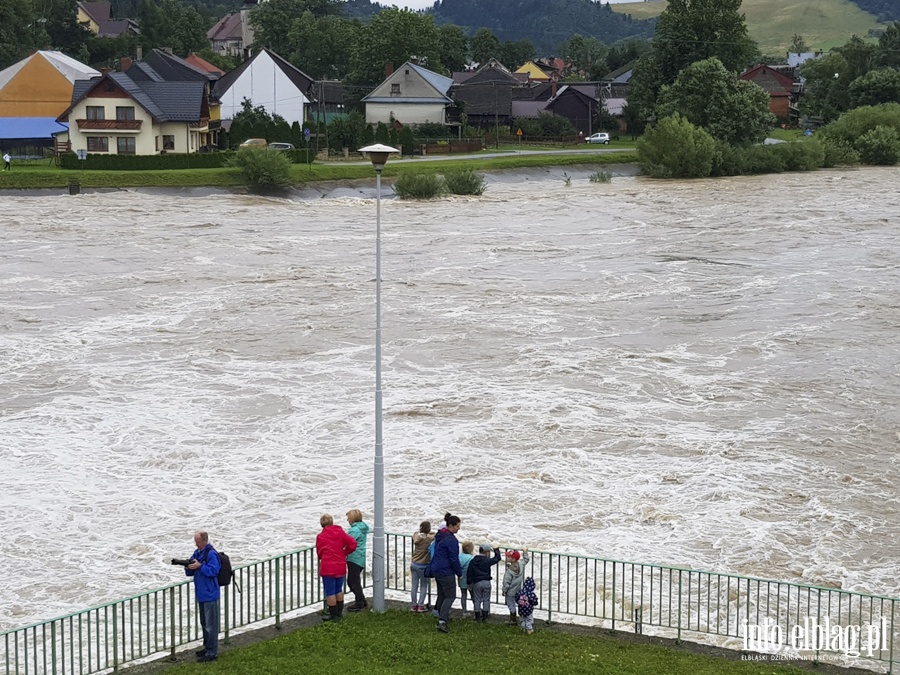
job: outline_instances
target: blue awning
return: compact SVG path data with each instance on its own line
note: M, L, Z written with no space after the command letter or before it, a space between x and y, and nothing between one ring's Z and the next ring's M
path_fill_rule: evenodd
M68 125L57 123L54 117L0 117L0 140L14 140L53 139L53 134L69 130Z

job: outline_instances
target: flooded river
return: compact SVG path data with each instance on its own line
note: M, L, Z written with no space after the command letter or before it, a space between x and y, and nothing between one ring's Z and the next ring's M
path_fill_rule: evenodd
M383 205L384 421L387 530L405 532L450 510L463 518L462 536L478 541L679 565L900 595L895 556L900 542L900 330L900 169L868 169L686 182L622 178L601 186L576 173L569 186L557 171L495 177L484 197ZM120 192L94 195L25 197L0 194L0 439L0 570L0 628L17 626L182 579L163 559L191 553L193 530L204 527L237 564L313 543L320 513L360 508L372 522L375 202L362 197L286 200L236 195L186 196Z

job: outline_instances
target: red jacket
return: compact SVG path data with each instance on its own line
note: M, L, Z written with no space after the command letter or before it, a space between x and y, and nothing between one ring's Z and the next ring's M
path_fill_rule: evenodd
M346 555L353 552L357 547L357 542L339 526L332 525L324 528L316 538L316 549L319 560L319 575L325 577L342 577L346 575Z

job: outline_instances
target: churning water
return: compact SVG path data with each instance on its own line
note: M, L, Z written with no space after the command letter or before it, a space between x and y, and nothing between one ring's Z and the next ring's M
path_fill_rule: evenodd
M388 531L411 532L424 517L437 521L448 508L463 518L462 536L481 541L757 575L898 595L900 418L900 199L897 169L868 170L683 182L621 178L606 186L548 173L540 180L495 179L484 197L383 205L385 447ZM239 564L313 543L321 512L372 511L375 201L356 197L295 201L233 195L194 197L123 192L73 197L0 197L0 352L4 364L0 386L0 628L18 626L184 578L161 560L189 554L198 527Z

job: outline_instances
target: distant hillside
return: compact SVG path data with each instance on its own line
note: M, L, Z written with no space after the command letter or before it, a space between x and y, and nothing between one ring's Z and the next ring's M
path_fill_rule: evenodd
M900 20L900 0L853 0L851 1L865 11L875 16L879 22L890 22Z
M763 54L785 54L794 34L800 34L811 49L826 49L844 44L853 34L865 37L870 29L877 27L878 21L875 16L859 8L865 4L892 6L896 9L900 4L899 0L816 0L743 0L741 11L745 14L750 35L759 45ZM637 2L611 5L614 11L629 15L636 19L656 17L666 8L666 1L660 0L655 2Z
M650 37L653 33L655 21L637 20L612 11L609 4L583 0L438 0L432 8L436 22L457 24L472 34L479 28L488 28L502 41L527 38L533 42L540 55L554 54L559 45L576 33L586 36L592 36L607 44L631 37Z

